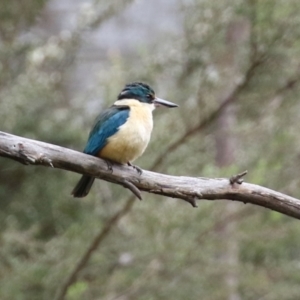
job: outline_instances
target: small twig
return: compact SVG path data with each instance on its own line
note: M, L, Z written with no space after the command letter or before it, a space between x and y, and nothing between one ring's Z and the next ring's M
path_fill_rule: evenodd
M192 206L192 207L197 208L198 207L197 202L196 203L197 197L195 196L187 199L185 200L190 203Z
M247 170L243 172L236 175L231 176L229 179L231 185L234 185L235 183L240 184L242 184L244 181L242 177L244 177L248 172Z
M141 200L142 200L142 197L140 192L138 188L134 185L125 179L123 177L120 181L124 187L128 188L135 196Z

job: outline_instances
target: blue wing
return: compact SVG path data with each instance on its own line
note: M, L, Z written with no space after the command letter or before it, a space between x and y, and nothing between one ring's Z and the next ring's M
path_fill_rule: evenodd
M129 112L130 108L124 105L125 106L113 106L108 109L104 111L98 116L92 129L90 133L88 141L85 148L83 152L92 155L96 156L99 151L107 144L107 139L118 131L119 127L124 124L127 120L129 116Z

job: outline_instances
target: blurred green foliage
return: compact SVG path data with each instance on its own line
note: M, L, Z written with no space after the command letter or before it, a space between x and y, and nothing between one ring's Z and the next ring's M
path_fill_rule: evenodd
M182 22L181 31L158 38L152 46L140 44L136 53L130 56L117 51L109 53L97 71L96 106L91 100L88 92L72 96L66 91L70 76L79 60L77 55L83 42L84 32L57 35L42 39L35 36L33 31L25 40L24 36L31 30L48 1L33 0L4 1L0 5L0 130L79 150L83 148L90 126L101 107L110 105L125 83L137 80L148 81L160 96L180 104L180 109L169 112L161 110L154 113L155 125L152 140L144 156L136 163L146 170L174 142L211 113L225 96L243 77L249 65L260 56L266 57L235 101L236 125L231 129L236 141L235 163L221 169L216 163L215 123L187 139L171 153L166 153L157 170L168 174L213 177L229 176L236 171L249 170L248 181L296 196L300 194L299 185L299 155L300 145L297 130L300 125L299 79L300 53L300 3L296 0L238 0L216 1L202 0L178 1L178 22ZM237 281L235 293L242 299L298 299L300 294L299 276L300 246L298 221L259 207L237 204L235 212L231 214L226 211L226 203L201 201L198 209L193 209L183 202L145 193L143 202L137 202L129 214L123 217L99 249L94 254L76 281L68 289L66 299L231 299L232 293L226 280L233 267ZM0 157L0 300L16 300L52 299L85 250L110 216L123 206L130 193L120 187L104 182L97 181L90 195L81 201L70 198L70 192L79 176L60 170L22 165ZM238 263L234 268L225 258L231 241L237 242L238 252L235 259ZM231 237L222 230L233 223L237 224Z

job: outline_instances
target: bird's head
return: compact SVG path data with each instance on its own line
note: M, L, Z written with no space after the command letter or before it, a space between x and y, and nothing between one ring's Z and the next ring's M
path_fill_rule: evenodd
M147 84L139 82L135 82L133 83L127 84L121 92L118 97L118 100L122 100L133 99L137 100L143 103L152 104L156 107L159 106L163 106L171 108L174 107L178 107L178 105L174 103L164 100L155 96L155 93L153 89Z

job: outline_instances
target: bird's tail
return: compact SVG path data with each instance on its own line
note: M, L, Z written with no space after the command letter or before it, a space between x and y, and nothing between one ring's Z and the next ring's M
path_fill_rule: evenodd
M83 175L73 190L71 194L74 196L72 197L80 198L85 197L89 192L92 186L95 179L96 178L84 175Z

